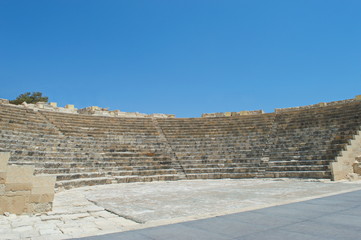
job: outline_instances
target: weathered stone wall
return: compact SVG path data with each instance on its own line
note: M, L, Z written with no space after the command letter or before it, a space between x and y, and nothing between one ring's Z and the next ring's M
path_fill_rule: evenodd
M253 115L257 115L262 114L265 112L262 110L256 110L252 111L246 111L232 112L228 112L210 113L206 113L202 114L201 118L210 117L225 117L236 116Z
M10 157L10 153L0 152L0 214L9 213L19 214L28 213L40 213L50 211L52 208L52 203L54 196L54 189L56 177L54 176L34 176L34 166L26 166L8 165L8 161Z
M58 107L56 102L44 103L46 102L39 102L35 104L28 104L24 102L20 105L14 105L9 103L9 100L5 99L0 99L0 104L7 104L15 106L34 110L35 111L50 111L64 113L80 114L84 115L105 116L114 117L145 118L173 118L176 116L172 114L153 113L155 114L147 114L135 112L122 112L119 110L115 110L111 111L107 108L103 108L96 106L92 106L80 109L76 109L74 105L69 104L64 107Z
M174 118L175 116L176 115L166 114L147 114L135 112L122 112L119 110L110 111L108 108L102 108L95 106L90 106L92 107L88 107L81 109L80 108L77 112L80 114L88 115L101 116L123 117L142 117L147 118L145 117L160 118Z
M337 101L329 102L323 102L315 104L296 107L284 108L276 108L274 112L277 113L287 112L291 111L318 108L328 106L341 105L343 104L361 100L361 95L358 95L354 97L356 98L350 99ZM202 117L228 117L232 116L253 115L262 114L265 112L262 110L253 110L255 111L250 111L230 112L209 113L205 113L200 116Z
M322 107L329 106L339 105L356 101L361 100L361 95L358 95L354 97L356 98L344 100L339 101L327 102L323 102L316 104L309 105L296 107L284 108L276 108L275 111L277 113L292 111L299 110L307 109L316 108Z
M352 176L352 174L361 174L358 170L358 166L359 166L358 162L358 158L361 154L361 131L358 131L354 138L349 141L349 143L343 151L341 151L340 155L336 157L336 161L331 163L333 180L339 180L349 178L353 178L357 175Z
M5 99L1 99L0 97L0 104L9 104L9 100Z

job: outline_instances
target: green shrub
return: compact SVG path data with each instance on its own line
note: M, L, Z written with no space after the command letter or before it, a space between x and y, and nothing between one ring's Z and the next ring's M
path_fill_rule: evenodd
M23 102L30 103L44 102L48 102L48 97L42 96L42 93L40 92L25 92L27 93L20 94L15 100L11 100L10 103L15 104L22 104Z

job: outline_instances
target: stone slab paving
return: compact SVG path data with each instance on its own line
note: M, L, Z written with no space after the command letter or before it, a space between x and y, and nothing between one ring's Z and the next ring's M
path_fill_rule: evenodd
M110 239L115 236L121 239L148 239L177 239L174 234L179 232L179 239L229 239L230 235L238 235L237 229L241 229L250 236L259 233L262 229L277 228L273 234L286 234L295 239L302 236L301 230L308 227L309 221L320 222L325 229L340 223L327 216L329 209L342 212L340 219L352 221L354 225L344 227L349 228L360 226L358 216L355 212L361 212L361 206L353 206L358 202L349 197L354 193L349 193L348 197L334 196L332 203L324 199L315 199L311 204L298 201L345 192L355 191L361 189L361 182L336 182L311 180L269 179L225 180L203 180L167 182L137 183L119 184L78 188L61 192L55 194L53 211L43 215L0 216L0 239L65 239L99 235L123 231L125 235L105 235L110 238L101 237L98 239ZM292 207L275 208L246 212L240 214L223 215L283 204L295 202ZM208 231L207 226L212 226L215 231L217 226L222 227L215 232ZM295 230L286 228L291 227L293 223L300 223ZM197 221L195 225L186 221L204 219ZM153 227L172 223L178 223L157 228ZM258 224L248 221L254 219ZM143 229L139 231L128 231L135 229ZM304 211L306 205L309 212ZM235 224L241 221L241 225Z
M263 239L272 240L287 239L298 240L337 240L335 239L351 240L360 239L361 223L361 190L353 192L311 200L238 213L205 219L174 224L106 235L83 238L85 240L110 240L114 239L121 240L178 240L192 239L197 240L265 240Z
M189 220L221 215L286 203L308 199L319 196L357 189L361 188L361 182L356 183L344 182L332 182L328 180L272 179L243 179L241 180L227 179L221 180L190 180L170 182L135 183L129 184L108 185L101 188L94 188L86 192L86 197L93 202L119 215L136 222L149 225L153 224L157 225L162 223L177 222L184 220Z
M0 239L36 239L34 240L65 239L93 235L101 233L109 233L122 230L125 226L137 224L132 221L127 220L109 212L86 199L84 194L88 189L77 189L56 193L54 202L53 211L44 214L30 215L23 215L17 216L13 214L9 216L0 216Z

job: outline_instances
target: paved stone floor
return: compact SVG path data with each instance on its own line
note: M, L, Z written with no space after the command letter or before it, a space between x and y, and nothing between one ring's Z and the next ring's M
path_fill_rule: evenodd
M92 237L82 238L88 240L170 240L168 239L177 240L242 240L278 240L282 239L303 240L349 240L360 239L361 223L361 190L358 191L300 202L238 213L205 219L174 224L151 228Z
M101 239L178 239L225 239L237 239L242 236L250 237L241 239L258 239L257 234L265 233L268 239L280 239L281 234L290 234L288 238L301 239L303 230L308 229L315 233L310 232L308 239L312 239L318 231L309 224L315 222L321 224L319 229L329 230L344 226L346 236L352 236L349 231L361 226L359 215L361 216L359 201L361 193L356 191L361 189L361 182L337 182L310 180L270 179L226 180L205 180L119 184L79 188L60 192L55 195L53 211L42 215L0 216L0 239L65 239L92 236L97 236ZM313 203L301 201L347 192L343 197L335 196L333 202L328 202L323 199L315 199ZM107 233L124 232L113 235L100 236ZM279 206L279 205L296 202L292 205ZM272 229L274 235L267 236ZM338 217L333 220L332 216ZM273 208L264 207L277 206ZM130 230L142 229L138 231ZM94 237L88 239L98 239Z

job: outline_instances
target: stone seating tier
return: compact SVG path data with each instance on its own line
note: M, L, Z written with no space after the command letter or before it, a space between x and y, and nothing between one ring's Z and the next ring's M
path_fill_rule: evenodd
M8 151L12 153L10 162L25 165L35 165L35 174L52 174L57 176L57 187L68 188L89 185L122 182L190 179L219 178L272 177L332 178L330 164L344 150L361 126L361 101L354 101L341 104L315 108L309 108L272 113L229 117L188 118L180 119L166 118L162 119L109 117L30 110L9 105L0 105L0 151Z

